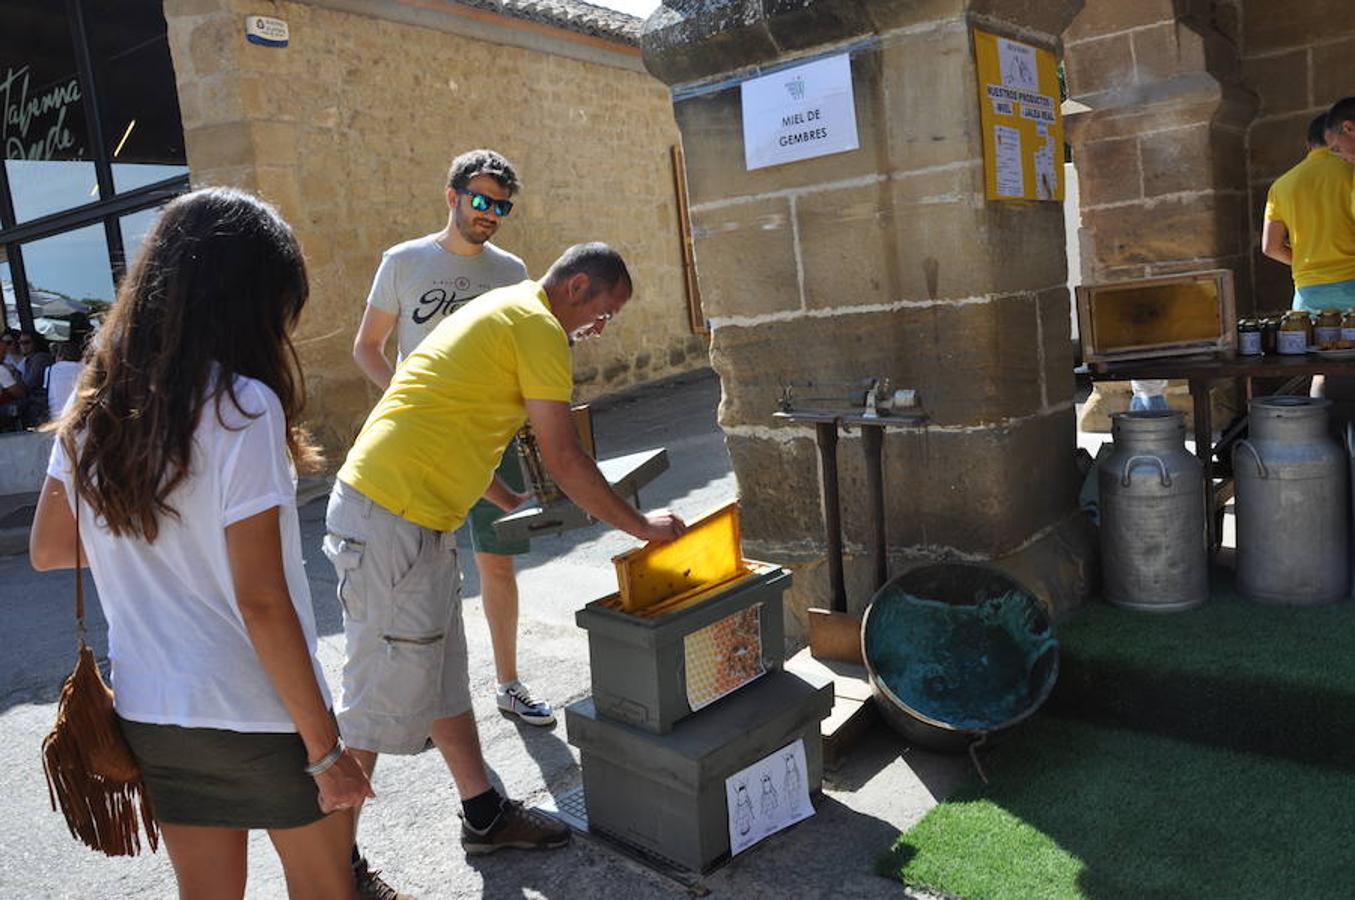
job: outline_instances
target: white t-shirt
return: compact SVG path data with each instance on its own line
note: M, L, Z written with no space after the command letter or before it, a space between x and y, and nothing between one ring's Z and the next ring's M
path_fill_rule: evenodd
M251 732L296 732L295 726L261 664L238 609L225 539L225 527L279 506L284 574L323 696L332 703L316 654L315 618L304 567L295 497L295 474L286 448L285 417L276 395L259 381L242 377L236 380L236 394L247 416L223 396L219 422L214 403L205 405L195 436L189 475L168 498L180 516L159 518L159 532L153 544L131 537L115 537L98 523L88 503L79 504L82 541L109 626L109 652L117 712L130 721ZM56 441L47 473L63 481L74 506L70 467L60 441Z
M482 245L481 252L473 256L461 256L443 249L432 234L396 245L384 253L366 303L397 316L398 359L403 360L446 317L482 293L528 279L527 270L521 259L487 242Z
M84 363L67 360L61 360L54 363L48 370L46 376L47 380L48 406L51 417L55 418L62 413L84 367Z
M17 382L16 378L6 365L0 363L0 390L5 390L15 385Z

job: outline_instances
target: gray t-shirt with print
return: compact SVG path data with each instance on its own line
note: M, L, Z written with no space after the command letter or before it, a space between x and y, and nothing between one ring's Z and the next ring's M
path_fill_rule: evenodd
M521 259L486 242L479 254L467 257L448 252L437 243L435 234L398 244L384 253L366 304L399 316L397 331L399 359L403 359L448 315L486 291L528 279L528 272Z

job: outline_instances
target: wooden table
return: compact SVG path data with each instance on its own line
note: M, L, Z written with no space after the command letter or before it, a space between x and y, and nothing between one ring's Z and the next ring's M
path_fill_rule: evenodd
M794 409L775 412L774 418L793 422L814 424L823 486L823 508L832 611L846 613L847 606L843 568L843 554L836 450L839 426L846 432L853 426L861 428L872 526L872 559L875 575L875 590L884 585L888 575L883 476L883 431L888 428L915 428L926 424L927 416L920 408L894 411L869 418L858 408L844 410L822 409Z
M1325 359L1312 353L1303 355L1273 355L1258 356L1214 355L1170 357L1111 363L1097 363L1087 368L1092 381L1110 380L1151 379L1187 380L1193 404L1195 453L1205 467L1206 523L1211 548L1217 548L1221 540L1216 507L1217 488L1214 483L1213 457L1215 449L1209 392L1210 381L1222 379L1244 380L1244 402L1253 398L1253 379L1286 379L1277 394L1291 393L1305 379L1314 375L1355 376L1355 360ZM1224 488L1231 482L1224 480Z

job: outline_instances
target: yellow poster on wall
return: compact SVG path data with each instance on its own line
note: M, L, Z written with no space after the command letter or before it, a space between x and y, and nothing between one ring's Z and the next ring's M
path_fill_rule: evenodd
M1000 200L1039 200L1060 201L1064 200L1064 135L1060 104L1056 57L1051 51L975 29L973 33L978 75L987 199Z

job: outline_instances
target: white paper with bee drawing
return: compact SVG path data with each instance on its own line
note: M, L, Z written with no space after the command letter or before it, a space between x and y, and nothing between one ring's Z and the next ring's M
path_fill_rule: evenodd
M764 838L813 815L814 810L809 800L804 742L797 740L726 779L726 785L731 855L736 855Z

